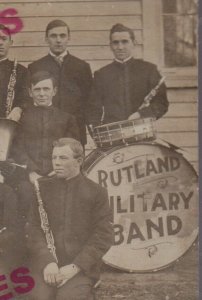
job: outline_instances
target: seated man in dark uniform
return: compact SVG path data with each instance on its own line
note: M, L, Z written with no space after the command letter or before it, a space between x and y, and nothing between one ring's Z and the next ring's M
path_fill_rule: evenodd
M132 54L135 44L135 38L133 30L121 24L116 24L111 28L110 35L110 47L115 57L114 61L94 73L94 80L90 103L88 107L89 111L88 116L89 124L96 125L101 125L101 123L108 123L130 119L146 118L149 117L157 119L163 116L167 112L168 106L165 83L161 84L155 96L151 99L150 103L144 103L146 96L150 93L153 88L157 86L161 78L156 66L154 64L138 59L133 58Z
M20 120L20 125L18 139L17 143L19 147L19 151L17 153L17 161L22 164L26 165L28 170L31 183L34 183L35 179L39 177L48 175L52 170L52 163L51 161L53 145L53 141L62 137L72 137L79 140L80 137L78 127L74 117L72 115L57 108L52 105L52 101L57 89L54 78L46 71L40 71L33 74L31 78L30 95L34 103L25 109Z
M111 223L111 214L106 190L81 174L80 169L83 159L83 147L79 142L71 138L66 138L55 141L52 158L53 166L56 176L53 178L39 179L38 184L37 191L35 199L33 199L30 215L28 234L28 243L31 255L32 274L35 281L35 286L30 296L29 300L66 300L89 300L93 299L92 288L95 282L99 279L102 257L107 251L113 243L113 231Z
M27 196L30 192L31 186L35 181L37 179L41 177L50 175L53 170L52 167L52 157L53 141L62 137L72 137L76 139L80 138L77 124L74 117L66 112L60 110L52 105L52 99L56 92L56 87L54 78L47 71L40 71L33 74L31 78L30 93L34 103L25 109L20 120L19 132L13 147L15 159L18 164L26 165L29 178L29 181L24 181L20 182L17 189L19 197L19 208L20 214L26 218L29 208L30 200Z

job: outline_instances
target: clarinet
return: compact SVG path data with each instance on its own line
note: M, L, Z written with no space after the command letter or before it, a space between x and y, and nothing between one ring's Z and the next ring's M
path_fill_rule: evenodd
M17 61L15 58L14 63L14 64L12 72L10 76L8 87L7 93L6 106L6 116L7 118L12 109L13 103L14 98L15 94L14 90L16 82L17 70Z
M45 235L47 246L50 252L51 252L55 259L58 264L58 259L56 253L56 249L55 247L53 234L49 224L48 217L48 216L44 208L43 202L40 191L38 180L36 180L34 184L37 198L38 203L38 207L41 223L41 227Z
M149 93L144 99L142 104L139 109L141 109L145 107L148 107L149 106L151 101L156 95L157 94L160 87L165 80L165 77L162 77L159 81L158 83Z

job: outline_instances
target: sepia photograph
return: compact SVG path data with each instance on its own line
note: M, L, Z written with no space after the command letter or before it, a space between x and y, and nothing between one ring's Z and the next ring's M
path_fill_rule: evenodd
M199 4L197 0L1 0L0 7L0 299L29 300L199 300L199 256L198 235L199 231L198 150L198 46Z

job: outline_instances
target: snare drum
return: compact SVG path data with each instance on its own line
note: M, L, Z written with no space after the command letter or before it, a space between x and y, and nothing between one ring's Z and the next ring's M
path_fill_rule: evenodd
M144 118L146 119L141 119L129 120L111 123L100 126L95 127L94 130L93 138L95 142L98 147L106 147L119 145L123 144L127 145L138 141L149 140L153 140L156 136L154 127L153 122L151 118Z
M126 146L118 146L104 151L97 149L90 154L86 159L84 163L84 170L89 178L98 183L108 190L110 206L113 212L113 218L115 237L115 243L103 258L104 262L111 266L123 270L134 272L142 272L155 271L166 267L177 260L190 248L197 237L198 233L198 178L196 173L192 166L182 155L167 147L154 143L138 143Z

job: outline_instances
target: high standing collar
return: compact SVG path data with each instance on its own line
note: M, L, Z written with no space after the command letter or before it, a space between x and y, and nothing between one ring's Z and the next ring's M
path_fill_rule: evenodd
M115 58L114 60L117 62L122 64L127 62L128 61L133 57L131 56L129 57L122 61L123 60L119 60Z
M50 51L49 50L49 54L53 57L56 58L60 57L64 59L65 56L69 54L69 53L66 49L64 52L59 55L56 55Z

